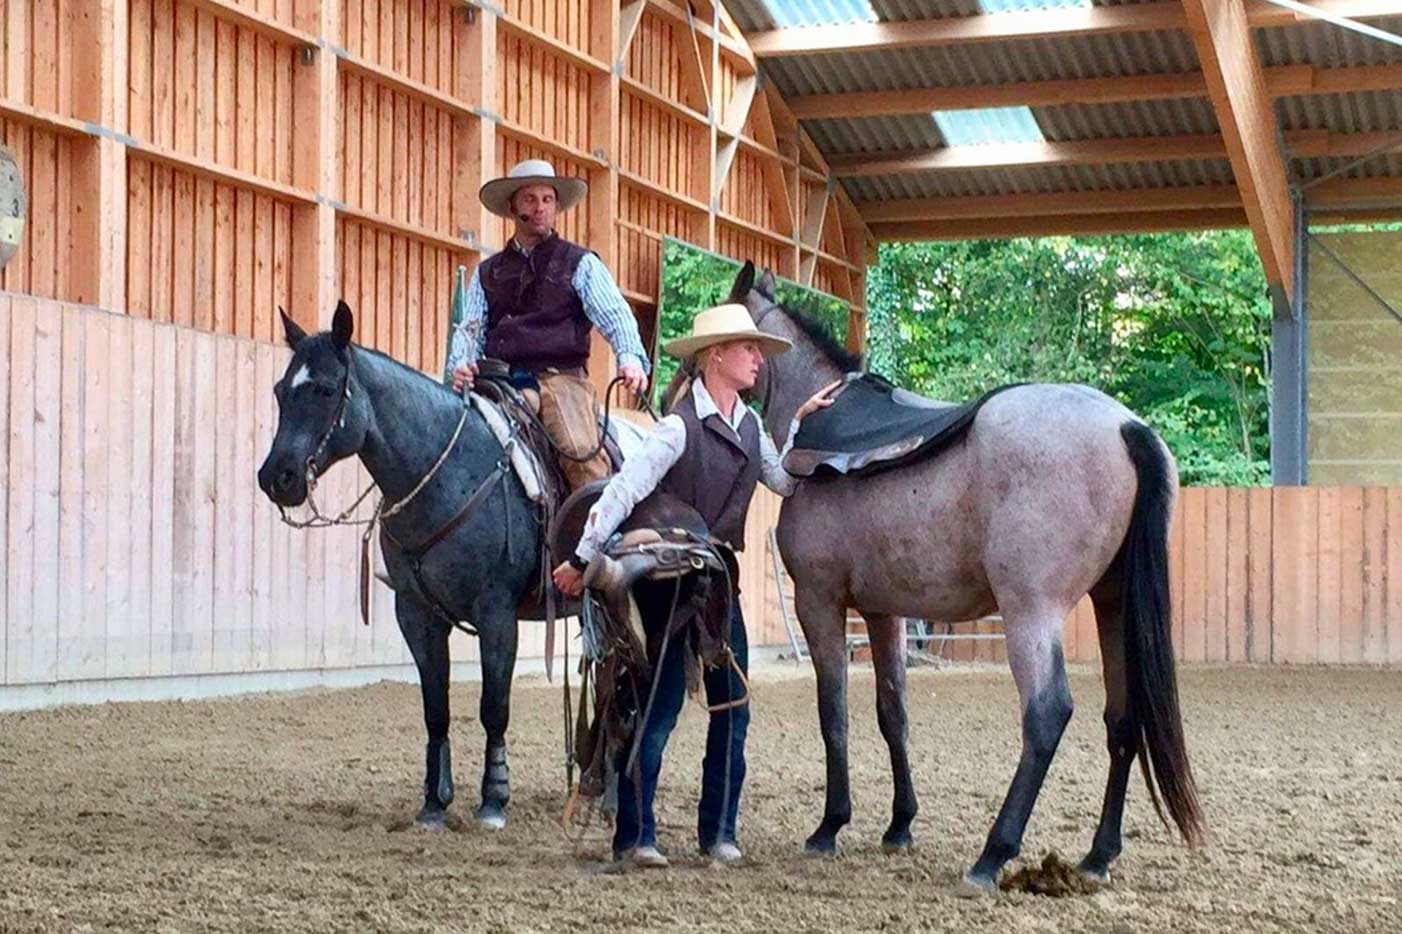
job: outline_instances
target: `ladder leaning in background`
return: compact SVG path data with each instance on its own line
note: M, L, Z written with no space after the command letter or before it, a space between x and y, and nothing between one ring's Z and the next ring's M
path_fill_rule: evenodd
M906 618L905 637L908 658L942 657L947 643L954 641L992 641L1005 639L1003 633L954 633L953 628L956 623ZM767 546L772 564L779 607L795 663L808 656L808 647L798 624L789 577L784 567L778 548L776 527L770 526L767 538ZM848 609L846 641L849 658L859 650L869 646L871 640L865 630L865 621L857 611ZM1001 615L991 615L976 621L1002 623Z

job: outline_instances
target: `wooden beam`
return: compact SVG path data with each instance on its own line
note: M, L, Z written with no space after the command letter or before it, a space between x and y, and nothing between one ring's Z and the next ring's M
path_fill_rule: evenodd
M1038 216L1060 214L1089 214L1240 207L1240 197L1235 185L1099 191L1084 191L942 198L926 198L869 203L862 206L861 215L869 223L882 223Z
M73 147L71 179L73 210L66 243L58 244L69 270L71 299L120 312L126 308L126 225L127 189L126 147L114 137L87 137ZM88 53L76 57L70 95L77 117L94 125L125 128L127 101L127 4L83 4L71 10L69 42Z
M806 202L800 239L802 245L818 250L823 246L822 237L825 221L832 192L829 187L812 189Z
M1093 215L1041 215L1030 217L995 218L872 224L870 228L875 238L882 242L987 239L1073 235L1088 236L1133 233L1236 228L1246 226L1246 214L1239 209L1214 209L1199 211L1172 211Z
M648 4L646 0L624 0L619 10L619 45L615 71L621 73L630 47L642 19L642 15Z
M1186 29L1187 24L1181 4L1172 0L1134 5L1033 10L916 21L844 24L778 29L749 34L750 49L759 59L904 48L925 48L951 45L1076 36L1100 36ZM1396 0L1313 0L1314 6L1352 19L1402 14L1402 5ZM1249 22L1250 27L1287 26L1318 21L1266 3L1250 3Z
M904 174L1040 166L1106 164L1229 158L1228 149L1223 137L1213 134L1161 137L1144 137L947 147L933 150L905 153L875 152L829 156L832 174L837 177L869 177ZM1286 132L1285 141L1291 158L1360 156L1368 154L1399 134L1377 133L1338 134L1320 130Z
M606 73L590 75L590 111L588 125L588 145L592 154L605 162L590 171L590 196L585 203L588 219L588 242L607 268L617 268L619 236L615 221L619 213L619 177L616 165L620 142L621 68L611 68ZM621 26L619 11L614 0L606 3L594 2L588 7L589 46L609 62L620 62L623 57L620 32ZM597 393L604 396L616 371L616 357L608 343L596 330L591 338L589 375Z
M1241 208L1240 193L1235 185L1219 185L1120 190L1088 191L914 199L862 204L861 215L869 224L887 224L929 221L953 221L1067 215L1091 215ZM1402 203L1402 178L1341 178L1326 182L1308 192L1307 201L1311 206L1373 208Z
M916 114L997 107L1026 106L1030 107L1204 98L1208 89L1201 71L1185 73L1024 82L995 85L965 86L798 96L788 103L799 119L846 118ZM1265 69L1268 92L1273 98L1323 94L1402 89L1402 65L1320 68L1309 65L1289 65Z
M1292 300L1295 286L1294 210L1290 195L1286 159L1279 142L1279 132L1262 68L1258 60L1243 0L1183 0L1183 5L1231 165L1269 286Z
M315 204L295 206L292 217L291 244L291 306L286 310L305 329L316 332L341 296L337 280L336 213L330 201L340 199L338 164L340 106L338 64L334 54L322 48L306 57L300 55L293 65L293 111L297 116L297 130L293 138L292 178L295 185L322 195ZM339 34L340 4L299 0L294 8L298 28L323 36Z
M454 179L451 210L452 229L473 244L492 249L505 245L492 242L499 227L497 220L480 202L477 196L482 185L497 174L497 132L493 121L460 113L453 118L452 149ZM482 7L467 26L466 53L454 57L454 88L465 100L474 102L483 113L498 113L498 84L497 73L498 45L497 14Z
M1306 204L1313 208L1317 206L1335 209L1346 209L1390 210L1395 213L1402 209L1402 178L1385 177L1381 178L1339 178L1328 181L1306 191L1305 196Z
M777 29L748 35L750 47L758 58L901 48L920 48L1018 39L1097 35L1180 29L1184 26L1183 10L1178 2L1159 2L1124 6L1063 8L900 22L858 23Z

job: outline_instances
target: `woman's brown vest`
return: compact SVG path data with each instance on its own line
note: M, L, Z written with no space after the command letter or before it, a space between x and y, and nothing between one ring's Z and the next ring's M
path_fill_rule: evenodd
M694 506L706 522L713 536L739 551L743 550L746 518L761 471L760 431L757 416L742 419L738 436L718 413L701 420L696 412L693 394L688 393L671 412L680 417L686 426L686 445L681 457L663 478L658 487Z

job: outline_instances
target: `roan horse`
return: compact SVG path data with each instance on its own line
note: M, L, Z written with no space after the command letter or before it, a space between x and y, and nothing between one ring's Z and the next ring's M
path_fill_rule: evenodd
M937 457L869 476L809 479L783 504L777 530L780 552L794 579L796 607L816 670L820 722L826 750L827 793L824 817L806 844L811 852L834 852L837 832L850 821L847 727L845 617L848 606L858 609L868 622L876 677L878 722L890 752L894 778L893 815L882 842L887 849L908 848L917 807L906 748L904 631L898 616L959 622L1000 610L1005 626L1006 650L1022 706L1022 752L1010 788L966 884L982 889L995 887L1001 867L1019 853L1025 827L1073 707L1060 647L1063 621L1087 592L1095 610L1107 697L1104 714L1111 762L1099 825L1080 872L1103 881L1121 849L1121 819L1131 765L1138 754L1149 792L1162 819L1163 807L1191 846L1202 841L1203 819L1184 743L1169 629L1167 534L1177 488L1176 462L1160 439L1130 411L1097 390L1075 385L1030 385L1007 390L986 401L962 440ZM794 411L819 388L862 365L810 320L777 304L769 272L756 287L754 266L748 263L734 284L731 300L746 303L759 329L794 341L793 351L767 362L757 387L767 427L781 446Z
M396 617L419 671L428 739L423 804L416 821L425 827L441 827L454 794L449 741L449 623L435 608L435 602L456 620L470 620L480 636L483 684L480 713L487 740L477 820L490 827L503 827L510 793L505 738L509 716L509 695L517 648L517 610L540 577L539 559L542 534L536 509L505 460L504 451L476 409L469 409L459 437L430 482L397 514L382 522L381 545L395 597ZM388 503L403 500L428 475L453 438L463 414L463 400L442 385L380 353L352 344L353 315L343 301L335 312L331 332L310 336L283 314L285 337L294 354L284 375L274 388L280 411L276 436L258 475L259 486L274 503L288 508L307 500L307 467L317 476L339 460L358 454ZM417 575L409 554L464 509L470 503L465 520L425 553Z

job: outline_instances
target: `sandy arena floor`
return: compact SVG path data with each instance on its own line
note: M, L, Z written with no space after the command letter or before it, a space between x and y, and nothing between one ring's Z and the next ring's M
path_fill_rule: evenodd
M532 680L518 683L511 737L514 797L508 829L491 834L468 822L443 835L397 830L417 807L422 742L418 689L405 685L209 702L123 705L0 716L0 934L36 931L498 931L507 932L983 930L1000 932L1399 931L1402 922L1402 672L1192 669L1182 678L1190 747L1214 838L1205 852L1188 853L1158 825L1136 773L1126 818L1127 846L1112 886L1095 895L1058 900L1012 893L964 901L949 893L976 855L1016 762L1014 689L1005 670L956 668L911 673L912 752L922 807L914 852L887 858L878 847L891 796L887 755L875 724L871 672L853 673L854 818L837 859L806 859L800 845L821 814L822 757L810 680L770 674L758 683L741 833L749 864L727 872L693 857L692 830L703 727L699 710L687 707L661 793L662 846L676 857L674 869L621 877L598 872L606 847L598 834L577 859L553 824L562 804L558 692ZM1098 676L1085 669L1072 673L1078 708L1029 828L1023 856L1034 861L1053 848L1074 861L1089 845L1106 771ZM476 685L455 685L456 812L466 817L475 801L482 741L476 718Z

